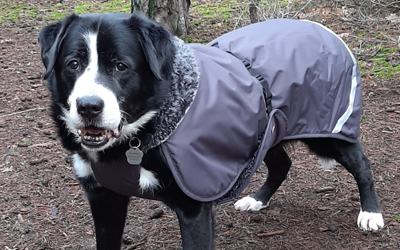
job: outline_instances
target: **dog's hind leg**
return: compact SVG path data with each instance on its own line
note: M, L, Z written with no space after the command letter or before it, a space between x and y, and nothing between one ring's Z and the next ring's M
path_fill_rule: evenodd
M238 210L243 211L247 210L258 211L263 208L267 207L270 199L285 179L292 163L289 157L285 151L282 143L274 147L269 150L264 159L264 163L265 162L268 169L268 175L266 181L260 189L255 193L241 199L234 204L235 209Z
M307 139L302 141L306 143L312 151L314 151L317 155L334 159L349 171L354 177L357 183L360 195L361 208L357 223L359 228L366 231L376 231L383 227L384 223L380 208L378 196L375 190L369 161L364 154L360 142L352 143L336 139Z
M91 177L83 182L81 178L81 181L85 189L88 200L90 205L95 227L97 250L101 250L120 249L122 237L129 201L129 197L120 195L100 186L95 187L87 182L97 182Z

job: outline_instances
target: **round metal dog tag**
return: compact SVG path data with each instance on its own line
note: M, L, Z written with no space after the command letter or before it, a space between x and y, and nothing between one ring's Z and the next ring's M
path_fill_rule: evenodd
M140 149L135 147L136 148L130 148L130 149L126 151L126 155L128 163L134 165L139 165L141 163L143 155L143 153Z

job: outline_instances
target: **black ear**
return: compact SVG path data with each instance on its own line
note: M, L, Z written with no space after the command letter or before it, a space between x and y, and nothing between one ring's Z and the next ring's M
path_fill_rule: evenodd
M157 79L161 80L163 74L167 74L171 71L173 55L174 50L171 41L173 37L171 33L163 26L142 16L141 14L137 13L130 18L129 24L132 30L136 31L139 36L139 40L140 42L147 61L148 61L150 68L154 75Z
M50 75L52 71L59 51L59 47L64 36L66 30L71 23L78 17L76 14L72 14L61 21L55 24L47 26L41 29L38 35L38 40L41 47L41 55L42 61L46 69L45 76L44 74L44 79L47 79Z

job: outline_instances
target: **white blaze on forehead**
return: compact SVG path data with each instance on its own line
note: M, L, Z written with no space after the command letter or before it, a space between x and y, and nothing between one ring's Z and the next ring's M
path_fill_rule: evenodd
M88 48L88 64L83 73L76 81L73 89L68 99L68 102L70 106L70 117L74 125L77 129L83 127L85 123L77 112L77 99L84 96L98 96L104 101L104 108L101 116L101 120L97 126L102 128L113 129L117 128L121 120L119 107L116 95L109 89L102 85L100 72L99 71L99 60L97 46L97 34L93 33L86 33L84 38ZM80 67L84 67L81 62Z
M86 74L90 75L90 73L94 75L94 77L96 76L98 69L98 60L97 41L97 34L91 33L90 33L86 35L85 34L84 38L88 47L89 51L89 63L87 69L86 67L86 72L91 72Z

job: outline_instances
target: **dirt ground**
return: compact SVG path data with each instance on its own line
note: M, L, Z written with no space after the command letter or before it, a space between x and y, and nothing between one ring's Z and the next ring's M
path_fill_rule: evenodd
M360 139L363 143L366 155L370 159L377 191L380 199L386 227L377 233L363 232L357 228L356 221L359 210L359 198L354 179L339 165L329 172L319 169L316 157L309 155L306 148L296 144L291 151L293 166L286 180L270 202L270 207L260 212L238 212L233 209L232 202L215 207L216 249L400 249L400 80L398 76L390 79L380 78L373 74L365 74L363 78L363 109ZM37 35L40 28L50 21L43 19L21 18L19 22L9 22L0 26L0 249L36 250L61 249L95 249L94 229L88 205L83 192L74 177L68 153L63 149L57 139L55 129L49 117L49 93L42 78L44 69L41 63ZM180 249L180 237L178 224L175 214L162 203L132 197L123 240L123 249ZM232 28L232 22L221 22L216 22L192 27L191 37L195 40L208 40ZM254 176L250 185L242 195L246 194L259 187L266 177L266 168L262 165ZM351 36L343 36L359 58L371 68L374 62L357 49L358 40ZM371 26L370 30L381 29L398 38L398 23L386 22L384 26ZM353 32L355 27L350 26L330 25L337 33ZM28 1L45 9L56 1ZM399 63L398 51L384 56L394 64ZM369 42L392 46L385 39ZM65 1L66 8L73 1ZM192 19L201 18L192 14ZM334 15L331 20L336 20Z

